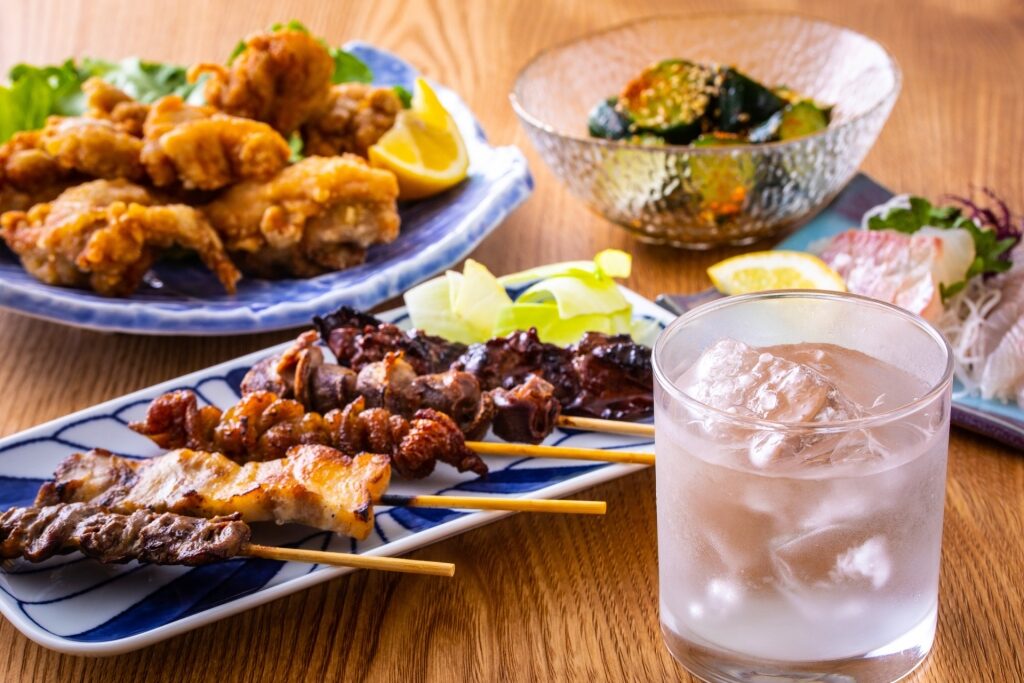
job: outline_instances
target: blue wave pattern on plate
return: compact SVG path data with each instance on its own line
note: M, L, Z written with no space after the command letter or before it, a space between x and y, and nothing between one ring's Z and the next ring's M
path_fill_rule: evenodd
M101 653L100 647L133 636L161 630L172 636L176 623L190 620L204 624L204 612L256 599L261 592L289 585L314 573L326 580L337 574L337 570L302 564L253 559L238 559L197 568L163 567L134 563L107 567L72 554L35 565L17 560L8 572L0 573L0 608L26 635L56 637L60 642L46 644L67 651ZM238 399L240 378L256 359L282 347L276 347L127 396L0 441L0 502L6 506L30 504L39 486L67 454L100 446L139 459L159 454L160 448L128 429L128 422L142 417L150 398L176 388L192 388L204 401L225 407ZM591 475L620 476L637 468L580 461L495 458L487 458L492 473L485 479L441 465L429 479L414 482L394 481L390 491L399 494L469 492L475 495L523 495L568 482L592 482ZM379 508L372 537L362 542L295 525L254 525L255 542L344 552L387 551L388 544L412 540L438 529L467 522L485 523L493 513L437 509ZM547 442L586 447L652 449L651 440L567 430L554 433ZM670 318L649 302L627 292L636 307L636 315L666 321ZM383 316L394 321L407 320L400 310Z
M777 245L777 249L808 251L818 242L860 225L863 215L867 210L888 200L893 196L892 192L864 174L858 174L830 204L809 223L789 236ZM992 438L1018 450L1024 450L1024 408L1015 404L963 395L963 387L957 382L954 386L954 399L952 405L952 422L961 427ZM705 303L722 297L714 288L690 295L663 295L658 301L666 308L678 315Z
M400 236L393 243L370 248L366 263L351 269L300 280L242 279L236 296L228 296L208 271L193 263L158 264L144 285L132 297L112 299L87 291L45 285L27 274L13 254L0 245L0 305L35 316L80 327L147 334L238 334L296 327L305 324L313 314L344 304L366 309L401 293L418 282L460 261L528 197L534 185L522 153L516 147L489 147L484 132L464 102L450 90L438 86L438 94L455 119L465 139L471 162L470 176L463 184L434 198L401 206L402 226ZM357 41L346 46L373 69L377 84L411 87L418 72L409 64L387 52Z

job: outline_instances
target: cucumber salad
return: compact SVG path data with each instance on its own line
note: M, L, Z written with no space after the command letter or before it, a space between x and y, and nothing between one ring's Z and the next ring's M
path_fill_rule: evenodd
M831 107L820 104L783 86L769 88L730 66L696 63L680 59L668 59L649 66L627 83L621 92L600 102L589 114L588 127L591 137L630 142L635 144L713 146L736 144L758 144L792 139L811 134L826 128L831 119Z

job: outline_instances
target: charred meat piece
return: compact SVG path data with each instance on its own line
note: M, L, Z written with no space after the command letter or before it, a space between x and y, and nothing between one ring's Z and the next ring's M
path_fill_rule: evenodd
M327 425L319 413L307 412L301 404L293 400L279 398L273 393L262 391L247 394L237 403L224 412L214 406L197 407L197 396L187 389L158 396L149 406L144 420L129 424L133 430L148 437L163 448L171 449L180 448L218 452L237 462L262 461L284 457L290 448L297 445L312 444L331 445L334 441Z
M536 375L530 375L524 382L509 389L497 388L490 392L495 408L495 416L492 425L495 435L504 440L512 442L539 443L554 430L561 412L561 407L554 395L552 385Z
M438 461L453 465L459 472L472 471L479 475L487 474L488 468L478 455L467 448L462 432L452 419L443 413L428 409L417 410L410 421L381 408L366 408L365 398L360 397L340 411L333 411L324 417L332 426L337 439L336 447L344 451L364 450L390 454L392 467L403 477L409 479L423 478L430 474Z
M447 415L427 409L416 410L408 419L382 408L368 408L363 397L324 415L306 410L301 403L263 391L248 393L224 412L213 406L198 408L196 395L189 391L177 391L160 396L150 404L145 419L130 425L133 430L152 439L163 448L185 448L219 453L236 462L264 461L285 457L295 445L326 445L348 454L371 452L388 456L394 469L405 478L418 478L430 475L438 459L463 471L469 470L486 475L487 465L467 447L462 431Z
M125 515L144 509L208 518L236 513L246 522L273 521L281 524L296 523L364 539L373 529L373 502L379 499L389 484L391 469L386 456L363 453L351 457L325 445L302 445L291 449L286 458L240 465L220 454L181 449L148 459L132 460L101 451L71 455L59 465L52 481L41 486L36 502L38 506L77 502L92 503Z
M356 382L356 394L365 398L370 407L382 407L402 416L411 416L420 409L427 408L448 414L470 440L480 438L486 433L494 414L493 403L488 395L482 392L478 381L471 374L455 371L417 375L413 367L405 361L401 353L388 353L382 361L366 365L359 371Z
M578 392L578 379L572 365L572 350L540 341L535 328L527 331L513 332L506 336L471 345L465 353L453 363L452 367L475 375L485 389L505 388L509 389L523 382L531 375L539 375L553 386L556 398L565 406Z
M633 419L653 413L653 370L649 348L637 344L627 335L610 336L590 331L576 344L571 347L573 369L578 380L579 390L564 408L567 413L595 416L599 418L615 420Z
M359 370L366 364L379 361L390 351L401 350L418 373L439 373L449 369L470 373L478 379L483 390L510 389L526 381L530 375L537 375L550 384L565 413L611 419L633 419L650 416L653 410L653 376L649 348L636 343L627 335L612 336L592 331L577 343L565 348L541 341L534 329L516 332L467 347L417 330L407 331L344 307L333 313L313 320L317 330L341 364Z
M243 394L259 391L269 391L282 398L295 399L307 408L322 413L347 405L355 395L356 373L351 370L332 363L326 363L321 349L317 344L317 334L312 330L300 335L293 344L280 355L263 359L253 366L242 380L241 389Z
M12 508L0 515L0 557L6 559L23 558L31 562L40 562L57 555L76 551L104 563L122 563L134 560L156 564L195 566L232 558L241 554L250 537L250 529L236 514L205 519L138 509L128 514L109 512L98 506L84 503L67 503L42 507Z
M406 361L412 365L417 374L426 374L446 371L466 350L466 346L440 337L428 335L418 330L407 332L390 323L386 323L371 315L343 306L334 312L322 317L318 316L313 319L315 328L341 365L358 370L367 364L380 361L390 352L402 351Z

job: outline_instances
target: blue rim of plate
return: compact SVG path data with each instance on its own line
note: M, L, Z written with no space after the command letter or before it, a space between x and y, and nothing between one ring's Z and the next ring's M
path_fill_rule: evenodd
M92 292L43 284L25 272L13 254L0 245L0 307L63 324L96 330L153 335L223 335L262 332L303 326L314 315L344 304L366 309L393 297L463 259L532 193L533 181L522 152L514 147L490 147L484 131L466 104L450 89L437 86L438 95L455 119L466 142L471 164L466 182L434 198L400 206L403 226L399 237L391 244L371 247L364 265L307 279L275 280L243 279L235 296L226 295L211 274L193 261L157 264L138 291L128 298L108 298ZM401 85L411 89L418 71L396 56L360 41L344 46L372 67L377 85Z
M15 560L0 577L0 612L25 635L48 648L77 655L111 655L134 650L342 575L352 570L246 558L193 568L146 565L102 565L71 554L36 565ZM58 462L71 453L101 445L128 457L147 457L161 453L159 448L127 428L127 422L141 417L150 398L176 388L193 388L203 400L225 407L237 400L239 380L253 363L288 344L257 352L109 401L0 440L0 505L30 505L41 482L49 477ZM426 480L393 482L388 492L403 494L456 492L477 496L500 495L557 498L638 470L645 466L583 461L488 457L491 474L485 478L441 466ZM394 556L500 519L512 513L404 508L384 508L377 511L374 531L367 540L360 542L300 526L254 525L254 541L275 545ZM550 444L609 449L652 450L652 439L559 429L545 441ZM666 324L673 317L649 301L625 289L637 316ZM401 308L380 315L401 324L407 318Z

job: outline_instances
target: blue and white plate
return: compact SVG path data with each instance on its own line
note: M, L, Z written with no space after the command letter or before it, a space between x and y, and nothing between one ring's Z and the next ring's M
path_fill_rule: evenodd
M808 224L787 237L775 247L781 249L807 251L816 243L859 225L862 217L867 210L890 199L893 193L864 174L858 174L830 204ZM1024 451L1024 406L967 395L960 383L955 383L952 407L952 420L954 424L995 439L1015 449ZM664 296L658 299L670 310L679 313L723 296L712 289L694 295Z
M439 196L400 207L402 222L400 236L392 243L371 248L364 265L307 279L283 280L242 279L236 296L227 295L213 276L199 265L160 263L136 293L126 298L107 298L91 292L42 284L23 270L16 256L0 245L0 305L26 314L74 326L100 330L160 335L216 335L252 333L305 325L313 315L346 304L365 309L397 295L464 258L532 192L532 179L521 151L514 147L492 147L466 104L450 90L437 86L438 95L457 123L466 143L470 159L469 179ZM376 84L412 86L417 73L412 66L393 55L361 42L345 46L372 67Z
M29 638L51 649L77 655L112 655L140 648L352 571L348 569L257 559L239 559L193 568L137 564L104 565L74 554L35 565L16 559L0 575L0 612ZM282 349L283 345L215 366L62 418L0 441L0 508L32 504L38 488L66 456L100 446L129 457L146 458L162 452L152 442L128 429L127 423L142 417L151 398L174 389L192 388L204 401L226 408L238 399L240 380L253 363ZM413 482L395 481L388 491L403 494L448 494L550 498L561 497L626 474L643 467L582 461L487 457L490 474L482 478L441 465L429 478ZM378 507L373 535L361 542L298 525L253 524L255 543L393 556L399 555L511 514L506 512L462 512L453 510ZM652 450L653 441L629 437L557 429L545 443L609 449ZM667 323L673 316L651 302L627 291L636 315ZM402 323L406 314L400 309L381 316ZM472 558L448 557L457 564ZM458 568L454 578L437 581L459 581ZM599 516L587 523L601 525Z

